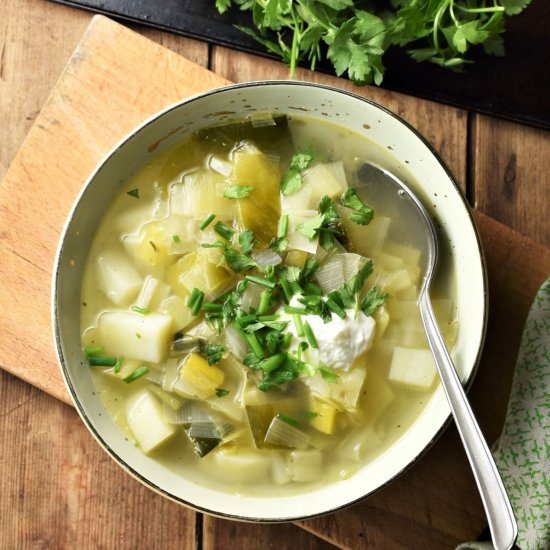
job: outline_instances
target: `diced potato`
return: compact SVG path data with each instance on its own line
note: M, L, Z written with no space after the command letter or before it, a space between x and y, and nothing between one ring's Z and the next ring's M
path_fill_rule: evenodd
M312 396L310 400L310 406L311 412L315 414L309 421L311 426L323 433L330 435L334 433L336 422L336 415L338 411L334 405L325 401Z
M297 482L310 481L317 479L321 476L321 469L323 460L322 453L318 450L296 450L289 453L289 468L292 473L292 479Z
M174 391L186 395L199 397L201 399L205 399L215 394L217 388L222 387L225 378L225 374L223 370L217 366L208 364L207 360L201 355L197 353L190 353L180 370L180 378L174 387Z
M161 311L171 316L173 321L172 330L173 332L177 332L189 326L195 321L196 317L192 315L191 310L186 304L186 300L180 296L176 295L172 295L167 298L161 303L160 308Z
M160 403L148 390L143 390L130 400L127 407L127 419L128 425L143 452L149 454L168 440L176 433L176 427L167 423L162 418L162 408Z
M97 260L97 276L98 286L107 297L113 302L118 305L126 305L130 303L138 293L142 284L142 279L138 272L132 265L123 252L113 249L108 249L100 255Z
M419 265L421 254L421 250L410 246L394 242L388 242L385 247L387 252L392 255L401 258L405 264L412 265Z
M374 347L382 338L389 324L390 316L387 309L385 305L381 305L372 315L376 322L375 333L375 338L373 344Z
M263 482L268 478L271 467L272 460L269 454L260 452L256 450L240 452L235 452L231 449L226 449L223 447L212 452L213 467L209 470L209 474L214 476L226 483L230 479L232 484L236 485L240 484L247 485L258 482Z
M260 151L251 145L247 144L240 147L233 155L234 168L233 175L236 184L255 187L248 197L234 201L226 201L232 203L238 203L240 219L243 226L253 231L259 248L267 247L271 239L277 232L277 226L280 215L280 199L279 201L281 175L279 169Z
M161 228L152 224L148 224L140 234L140 242L136 251L136 256L141 260L147 264L154 266L165 263L168 253L167 248L165 243L166 239L166 235Z
M413 285L409 272L406 268L402 268L398 270L391 272L389 281L386 287L387 291L393 294L394 293L404 290Z
M168 315L161 313L150 313L146 315L127 311L109 311L104 313L99 317L98 326L101 339L107 353L121 357L137 359L149 362L158 363L165 358L172 322L172 318Z
M366 420L373 425L394 398L394 393L389 384L379 373L372 369L369 373L368 379L365 385L365 414Z
M366 369L362 367L357 367L348 372L338 372L338 383L330 384L331 398L346 409L355 409L367 375Z
M349 237L349 241L353 251L367 257L371 257L377 254L383 246L387 236L391 222L390 218L375 214L371 222L367 225L359 225L348 218L352 212L350 208L338 205L336 207L340 215L342 223Z
M431 388L437 377L437 370L430 350L418 348L405 348L400 346L396 346L393 353L389 376L390 381L407 387L413 390L418 390L425 391Z

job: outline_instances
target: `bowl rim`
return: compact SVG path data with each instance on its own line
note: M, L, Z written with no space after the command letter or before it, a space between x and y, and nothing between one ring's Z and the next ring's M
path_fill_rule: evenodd
M350 507L373 495L394 482L422 458L432 447L453 420L450 410L438 430L417 454L387 480L369 492L344 504L332 507L317 513L270 518L250 517L236 514L214 511L205 506L195 504L169 492L156 484L127 463L103 438L81 403L64 356L59 324L58 304L57 299L59 283L60 262L66 237L81 199L85 192L100 170L135 136L145 128L172 111L206 97L241 89L278 86L317 88L333 93L344 95L369 104L394 119L415 135L427 149L444 171L449 181L455 189L470 223L477 245L476 255L480 262L483 289L482 320L479 344L471 370L461 383L468 392L478 371L486 337L488 321L488 280L486 260L478 228L465 195L450 169L434 147L417 129L395 112L369 98L350 91L333 86L309 81L277 80L256 80L230 84L197 93L169 105L148 117L123 136L95 165L92 171L82 185L73 202L60 234L53 264L51 295L51 317L55 350L63 380L75 407L84 424L96 440L118 465L142 484L172 501L197 511L221 518L256 523L280 523L306 520L327 515Z

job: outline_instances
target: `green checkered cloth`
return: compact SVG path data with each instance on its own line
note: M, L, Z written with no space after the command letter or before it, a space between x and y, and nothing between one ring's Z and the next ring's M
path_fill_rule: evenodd
M528 316L522 339L503 431L493 450L494 458L510 498L518 526L518 536L516 544L521 550L550 550L550 277L538 291ZM493 549L491 542L462 543L458 548L462 550L470 549L474 550Z

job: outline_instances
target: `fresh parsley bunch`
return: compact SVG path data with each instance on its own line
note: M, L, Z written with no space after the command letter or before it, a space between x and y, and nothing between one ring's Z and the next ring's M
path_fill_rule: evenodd
M256 29L238 27L263 45L267 51L276 55L289 65L291 77L298 64L308 62L312 70L324 56L331 62L338 76L346 75L357 84L381 84L384 74L383 55L390 46L404 48L415 61L429 61L451 69L459 69L471 61L467 56L472 47L481 45L487 54L504 55L503 34L506 16L519 14L532 0L392 0L388 1L360 0L215 0L216 7L221 14L234 5L243 11L251 11ZM271 40L269 30L277 39Z

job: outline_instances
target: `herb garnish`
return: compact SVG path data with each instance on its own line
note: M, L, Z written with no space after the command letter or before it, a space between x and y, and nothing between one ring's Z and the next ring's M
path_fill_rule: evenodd
M215 393L218 398L224 397L225 396L229 394L231 392L227 389L221 388L216 388Z
M225 190L223 194L224 197L230 199L239 199L248 197L255 188L252 186L241 185L235 184L230 184Z
M142 365L135 370L122 380L126 383L130 383L135 381L136 380L149 373L149 371L150 371L148 367L144 365Z
M205 352L208 364L211 365L217 364L221 361L223 354L227 350L224 346L217 344L207 343L205 347Z
M504 55L504 45L502 37L506 16L518 14L529 5L530 0L480 0L473 2L466 0L399 0L391 2L356 2L352 0L299 0L294 2L275 0L215 0L216 7L221 14L234 5L243 10L253 12L255 29L239 27L241 31L251 36L269 52L280 58L289 65L291 77L299 62L307 62L313 71L324 56L331 62L338 76L345 74L357 84L380 84L384 76L383 56L390 46L401 48L417 62L428 61L450 69L459 69L471 62L468 54L481 45L487 55ZM277 35L276 41L269 38L268 31Z
M227 241L231 241L233 235L235 231L235 229L227 225L220 221L218 221L213 228L215 232Z
M138 199L140 198L139 194L139 190L138 188L134 188L134 189L127 191L127 195L128 195L134 198Z
M346 191L342 197L342 201L343 205L353 210L349 217L350 220L358 224L367 225L371 222L374 214L374 210L363 202L357 193L356 189L350 186Z
M314 158L311 150L307 149L294 155L291 159L289 168L282 178L281 183L281 192L286 196L293 194L299 191L303 185L302 174L301 172L309 167Z

